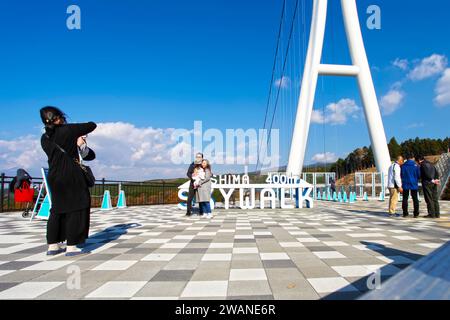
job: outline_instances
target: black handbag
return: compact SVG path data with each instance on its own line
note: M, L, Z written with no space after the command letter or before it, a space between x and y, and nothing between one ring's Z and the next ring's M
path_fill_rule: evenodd
M90 167L83 164L78 160L80 159L73 159L75 163L79 166L83 173L86 182L88 187L91 188L95 186L96 179ZM67 155L68 155L66 151L56 143L57 142L52 141L58 148L60 151ZM47 138L51 141L50 137L47 134Z
M86 182L89 188L94 187L95 185L96 179L90 167L83 164L78 160L76 159L74 159L77 164L79 165L82 170L85 177Z

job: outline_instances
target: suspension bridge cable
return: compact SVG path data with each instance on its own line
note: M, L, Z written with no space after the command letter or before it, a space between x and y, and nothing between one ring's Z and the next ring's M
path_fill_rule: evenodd
M272 130L278 104L280 93L282 87L284 74L285 72L286 64L289 52L293 32L295 25L295 18L297 14L298 8L299 0L296 0L296 4L295 7L289 35L286 51L284 59L283 66L281 74L281 78L280 82L278 86L277 95L276 97L274 111L272 116L271 125L269 130L269 134L267 143L268 145L270 144L271 136L271 130Z
M272 94L272 90L275 77L275 73L277 60L280 44L283 24L284 20L286 4L286 0L284 0L283 3L282 9L278 34L274 60L272 71L271 81L270 82L269 93L267 101L265 116L263 128L264 130L266 127L266 125L269 107ZM257 171L260 160L261 145L261 141L258 152L257 159L256 171Z

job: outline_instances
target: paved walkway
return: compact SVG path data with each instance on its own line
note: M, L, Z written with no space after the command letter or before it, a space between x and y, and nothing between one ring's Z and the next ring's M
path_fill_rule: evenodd
M92 235L87 246L95 252L88 256L72 259L61 256L49 258L45 255L45 221L30 222L21 218L18 213L0 215L0 299L250 299L353 299L368 291L367 278L377 270L381 270L381 281L385 280L450 240L450 203L442 203L443 220L388 218L383 214L386 203L374 202L351 205L317 202L314 210L216 210L216 216L212 221L185 217L173 206L136 207L108 212L94 212L92 218ZM78 271L81 275L80 288L76 288Z

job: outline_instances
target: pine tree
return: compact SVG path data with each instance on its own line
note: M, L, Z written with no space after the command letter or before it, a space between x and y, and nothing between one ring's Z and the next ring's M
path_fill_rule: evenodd
M394 136L390 141L388 145L389 150L392 161L393 160L397 159L398 156L402 155L402 149L395 138Z

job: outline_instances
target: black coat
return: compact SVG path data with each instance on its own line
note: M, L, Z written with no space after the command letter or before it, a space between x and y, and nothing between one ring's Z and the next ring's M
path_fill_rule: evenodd
M189 168L187 174L187 176L190 180L191 185L193 185L194 179L193 181L192 176L195 170L196 165L194 164L196 163L192 163Z
M429 162L430 161L424 160L426 161L423 161L420 167L421 177L422 183L425 184L431 184L432 180L436 180L439 179L439 174L434 165Z
M80 137L90 133L96 129L96 124L92 122L81 124L68 124L57 126L53 131L49 131L41 137L41 145L48 157L49 166L48 179L52 203L52 212L57 213L65 213L83 210L90 207L90 193L83 173L81 167L74 161L79 158L77 139ZM56 145L56 144L66 151L66 153L62 152Z

